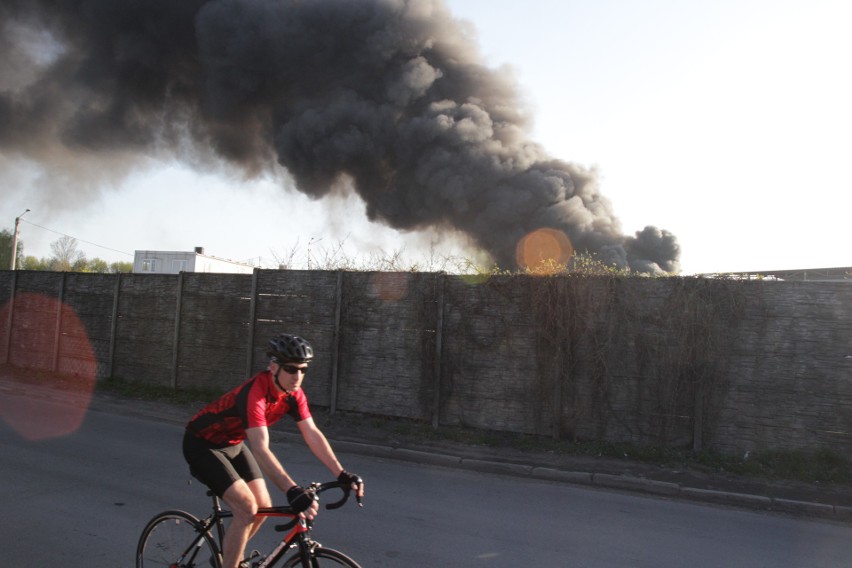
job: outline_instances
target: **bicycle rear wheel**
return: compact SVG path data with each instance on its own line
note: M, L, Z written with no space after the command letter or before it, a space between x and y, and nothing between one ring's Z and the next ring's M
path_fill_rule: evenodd
M321 547L316 547L311 553L311 563L310 567L304 567L302 563L301 558L298 554L292 557L285 563L284 568L329 568L337 566L342 566L350 568L361 568L359 564L341 552L332 549Z
M136 568L221 568L219 549L208 532L202 530L200 521L194 516L182 511L173 510L158 514L147 524L140 537L136 555Z

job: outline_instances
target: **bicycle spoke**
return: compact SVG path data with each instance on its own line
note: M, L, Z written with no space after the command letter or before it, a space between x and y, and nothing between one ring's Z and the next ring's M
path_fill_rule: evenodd
M160 514L152 520L143 532L137 551L137 568L219 568L219 562L215 547L208 534L199 532L197 521L188 514L177 511Z

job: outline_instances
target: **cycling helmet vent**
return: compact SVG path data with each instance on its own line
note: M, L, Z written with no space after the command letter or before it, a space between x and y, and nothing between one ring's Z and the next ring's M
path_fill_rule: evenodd
M298 336L287 334L282 334L270 340L268 346L267 355L275 362L280 362L307 363L313 359L313 350L310 344L304 339Z

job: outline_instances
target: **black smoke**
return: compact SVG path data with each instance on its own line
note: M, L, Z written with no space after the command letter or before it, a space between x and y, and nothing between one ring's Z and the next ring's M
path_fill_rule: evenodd
M543 226L566 232L577 250L599 254L604 260L640 271L678 271L679 248L673 234L651 227L625 237L607 199L600 194L594 172L548 156L528 138L528 123L513 78L484 66L469 29L454 19L440 0L0 0L2 65L0 87L0 154L22 156L48 167L55 154L83 156L174 156L192 162L213 158L253 176L271 172L280 164L290 173L301 191L318 198L347 185L355 188L366 204L369 219L400 229L451 228L465 233L502 267L515 267L515 245L528 233Z

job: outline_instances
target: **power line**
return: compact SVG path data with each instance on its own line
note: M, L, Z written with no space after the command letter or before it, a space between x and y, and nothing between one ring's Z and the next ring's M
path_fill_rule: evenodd
M27 224L56 234L75 239L80 242L114 252L133 257L134 255L125 251L122 251L88 241L75 237L71 235L36 224L22 218L20 221Z

